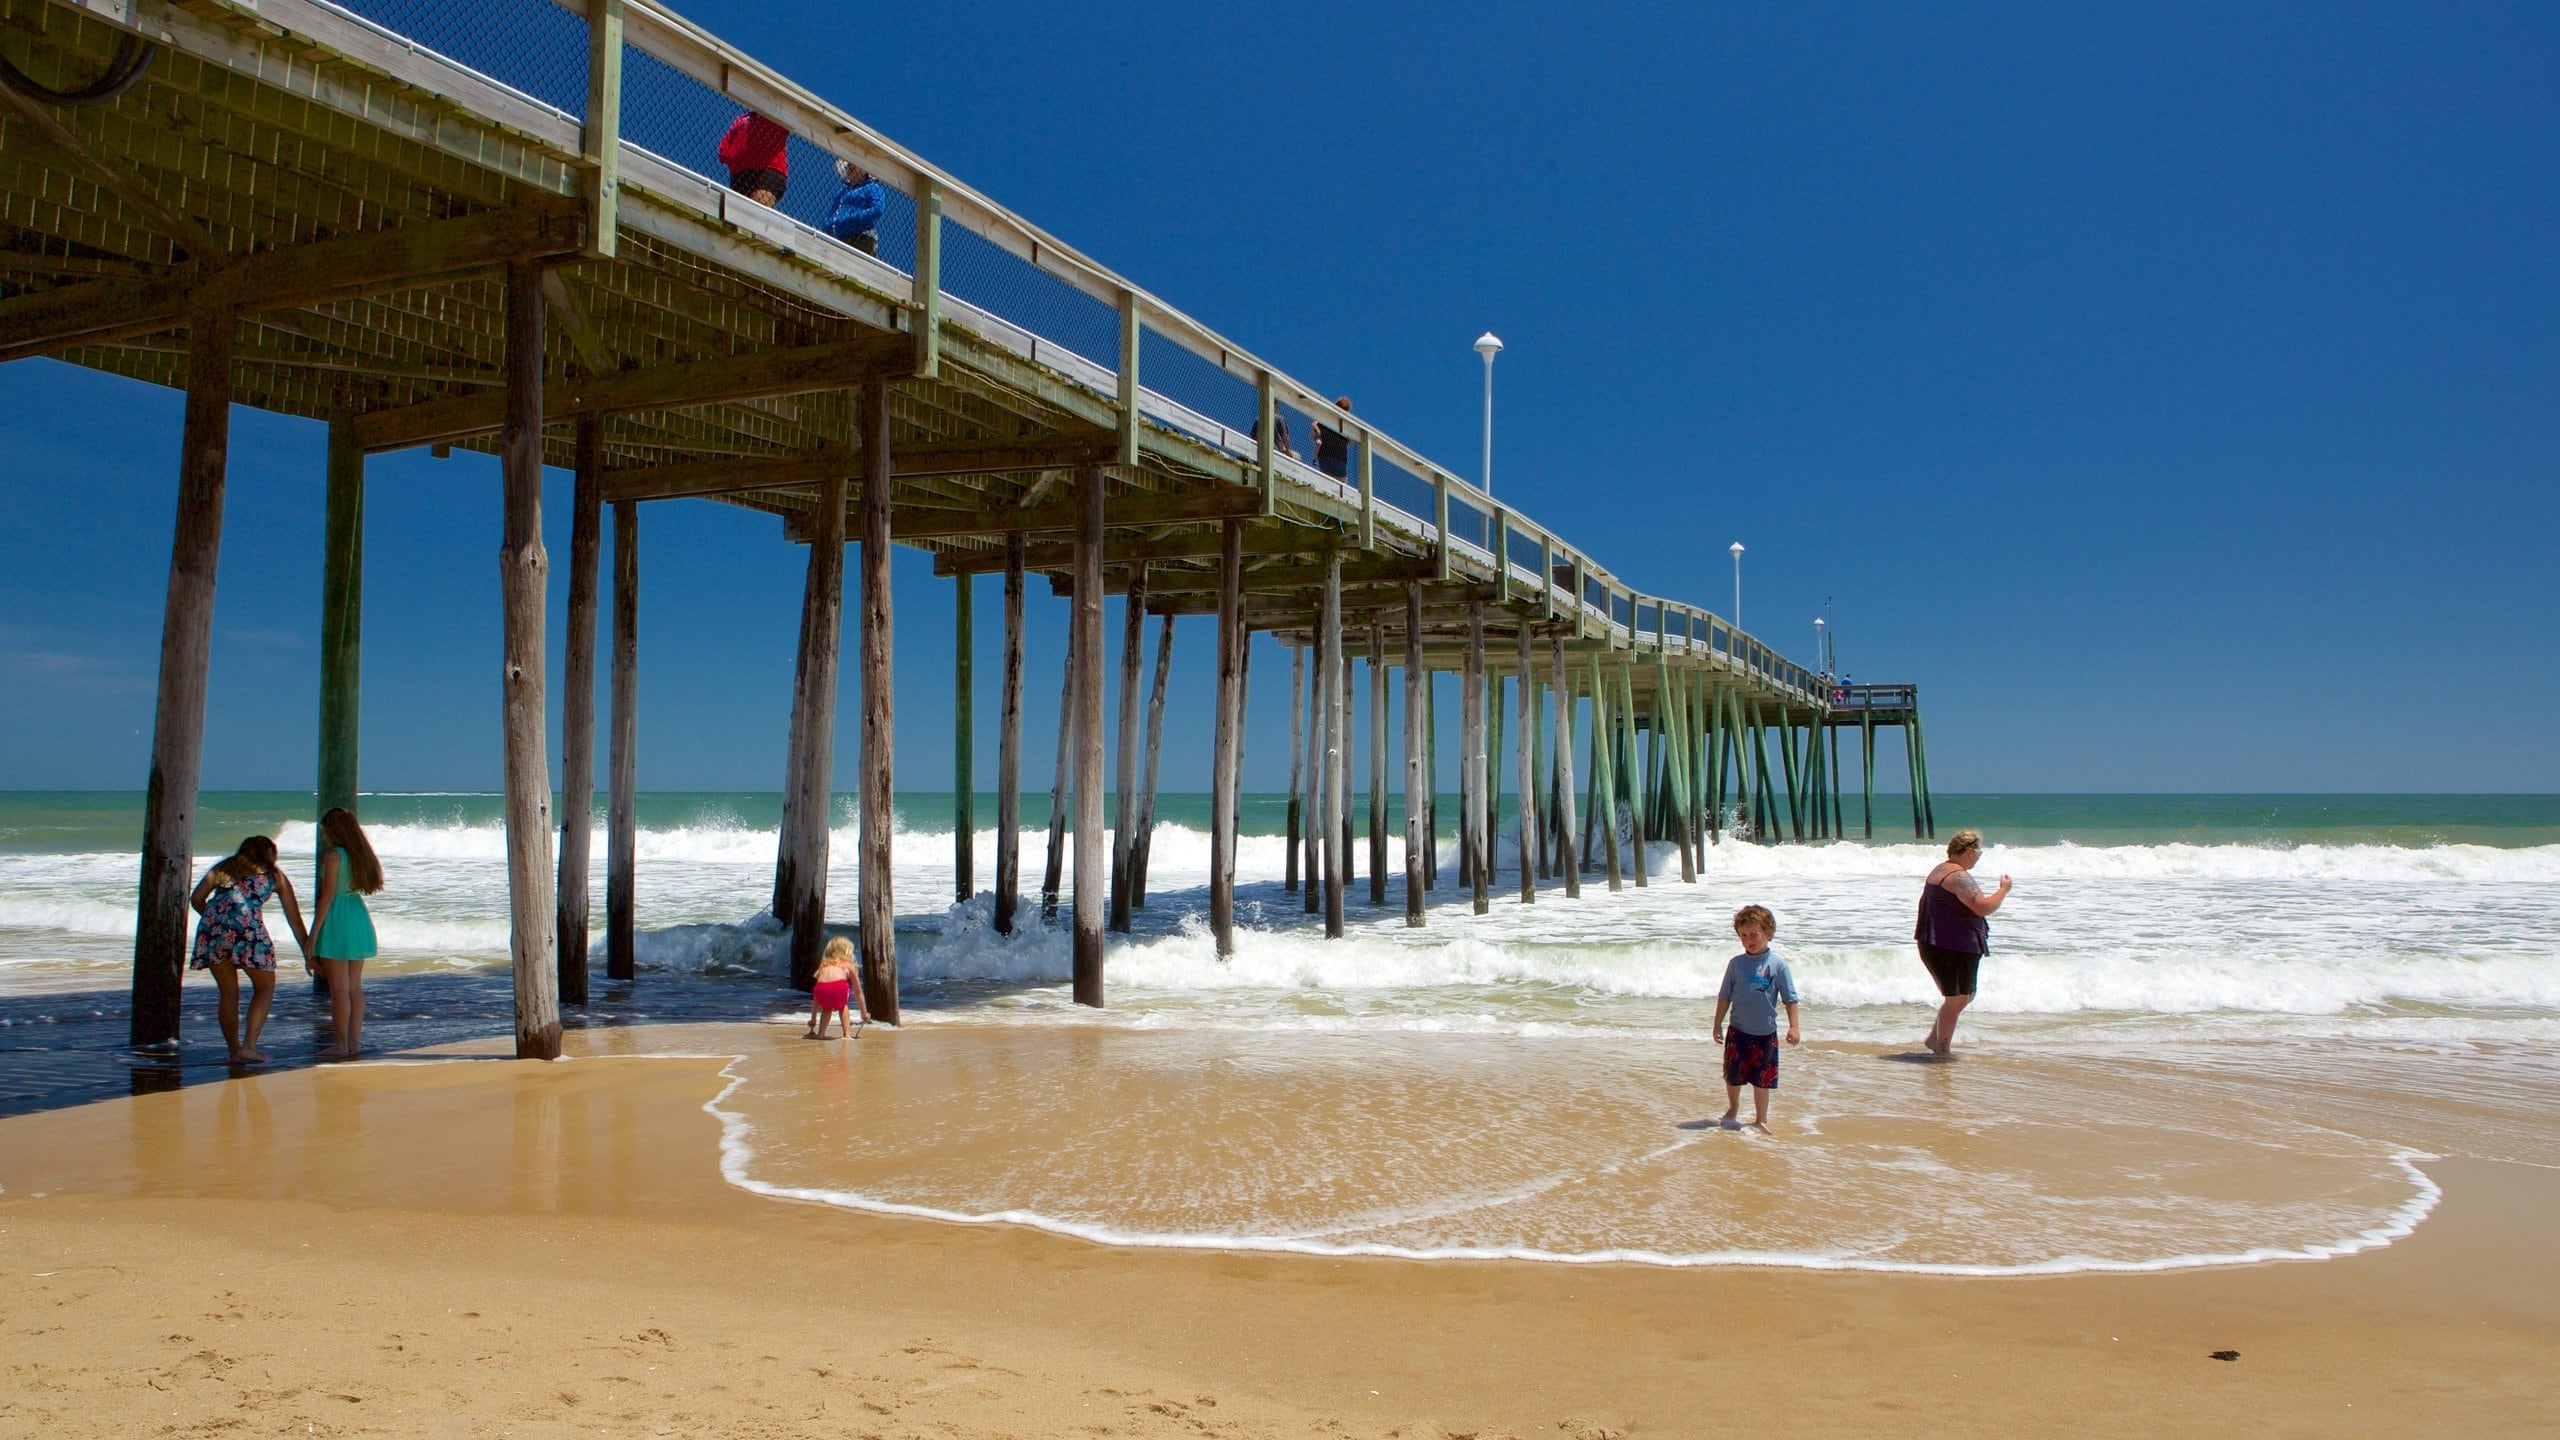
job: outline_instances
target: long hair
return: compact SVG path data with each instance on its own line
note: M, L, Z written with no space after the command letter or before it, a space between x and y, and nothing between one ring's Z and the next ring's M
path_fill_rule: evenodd
M243 840L234 853L215 865L208 875L216 887L234 885L258 873L273 873L278 861L278 849L272 838L264 835L253 835Z
M319 825L320 834L328 844L345 851L347 870L344 882L348 889L360 894L376 894L383 886L383 873L377 857L353 813L341 807L331 809L322 816Z

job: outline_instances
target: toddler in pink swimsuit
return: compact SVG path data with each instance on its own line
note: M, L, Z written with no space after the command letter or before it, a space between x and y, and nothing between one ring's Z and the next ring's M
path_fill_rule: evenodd
M807 1038L825 1038L829 1019L841 1020L844 1035L852 1034L856 1013L867 1025L868 1015L854 982L855 969L851 941L837 935L826 942L811 994L812 1008Z

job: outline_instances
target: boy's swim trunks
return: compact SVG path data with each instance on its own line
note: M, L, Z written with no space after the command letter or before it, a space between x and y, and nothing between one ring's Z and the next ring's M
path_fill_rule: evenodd
M1726 1085L1773 1089L1778 1086L1779 1056L1778 1038L1775 1034L1756 1035L1737 1029L1728 1029L1724 1053L1724 1072Z

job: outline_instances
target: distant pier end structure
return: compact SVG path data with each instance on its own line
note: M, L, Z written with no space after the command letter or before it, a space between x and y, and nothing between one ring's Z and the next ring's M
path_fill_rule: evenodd
M520 1055L557 1055L560 1004L585 1000L598 613L608 614L607 974L631 976L640 507L688 496L769 512L807 556L772 912L791 927L793 981L806 986L825 935L836 688L852 548L860 723L860 972L873 1013L894 1021L898 1003L890 876L894 723L890 546L922 547L963 588L1003 575L995 925L1016 923L1026 576L1072 601L1057 791L1071 832L1075 997L1103 1003L1103 932L1143 905L1171 628L1180 616L1216 615L1215 713L1209 913L1219 952L1232 953L1237 815L1252 634L1267 633L1313 662L1289 699L1307 746L1291 812L1304 818L1309 907L1338 935L1362 849L1371 873L1360 903L1423 923L1444 836L1434 797L1447 777L1462 798L1454 876L1482 905L1505 865L1532 902L1540 879L1644 884L1666 862L1694 880L1712 842L1842 835L1841 746L1858 732L1863 828L1871 834L1875 730L1903 730L1917 834L1932 831L1913 689L1841 685L1794 664L1704 609L1629 589L1589 553L659 4L629 0L0 0L0 360L44 355L185 390L186 404L138 903L132 1042L176 1042L230 405L245 404L328 424L318 803L356 799L366 456L420 445L501 458L502 748ZM542 509L546 466L572 476L562 814L551 813ZM722 131L749 113L787 131L780 165L732 177L713 159ZM875 228L827 230L841 159L886 187ZM1114 667L1105 598L1118 597L1117 844L1105 828L1104 688ZM1434 672L1462 697L1454 778L1437 753ZM1390 773L1404 810L1400 894L1387 886ZM972 605L962 603L954 689L969 705ZM959 884L976 884L967 819L955 826ZM965 708L954 788L975 789ZM1365 769L1367 845L1355 845L1354 781ZM1151 685L1139 657L1148 617L1161 617ZM1513 847L1498 844L1505 786L1515 795Z

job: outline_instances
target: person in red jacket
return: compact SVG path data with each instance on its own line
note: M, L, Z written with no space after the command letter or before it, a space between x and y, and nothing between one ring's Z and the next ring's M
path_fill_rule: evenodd
M788 186L787 130L772 120L751 111L740 114L729 127L718 148L718 160L730 171L730 188L766 206L777 206Z

